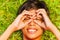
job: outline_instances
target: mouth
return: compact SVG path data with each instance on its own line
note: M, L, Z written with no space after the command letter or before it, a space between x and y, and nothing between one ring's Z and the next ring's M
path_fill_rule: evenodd
M28 33L33 34L37 32L37 29L35 28L29 28L27 29Z

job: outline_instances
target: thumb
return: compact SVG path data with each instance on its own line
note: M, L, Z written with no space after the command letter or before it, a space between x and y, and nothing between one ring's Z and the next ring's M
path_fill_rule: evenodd
M30 20L26 21L28 22L22 23L19 25L18 29L22 29L23 28L27 25L33 20L31 18Z

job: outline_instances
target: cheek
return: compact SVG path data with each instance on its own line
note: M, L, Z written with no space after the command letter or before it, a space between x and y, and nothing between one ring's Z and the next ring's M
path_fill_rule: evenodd
M38 34L42 35L43 33L43 29L41 28L39 28L39 30Z
M43 34L43 30L40 26L36 26L36 27L38 30L37 34L42 35Z
M27 24L22 30L23 34L25 33L28 26Z

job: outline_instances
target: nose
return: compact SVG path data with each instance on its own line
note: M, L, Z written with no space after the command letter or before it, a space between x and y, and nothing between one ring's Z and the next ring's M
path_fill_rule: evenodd
M35 25L34 21L32 21L28 24L31 26L34 26Z

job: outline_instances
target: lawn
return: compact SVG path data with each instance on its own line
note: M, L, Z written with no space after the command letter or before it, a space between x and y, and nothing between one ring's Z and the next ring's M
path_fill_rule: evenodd
M0 0L0 35L2 35L8 26L13 22L17 15L17 13L19 6L20 6L27 0ZM60 29L60 0L43 0L46 2L48 9L49 7L50 14L50 18L52 22L58 29L59 31ZM42 37L42 40L57 40L53 33L49 31L45 31ZM15 32L10 36L8 40L22 40L22 32L21 31L17 31Z

